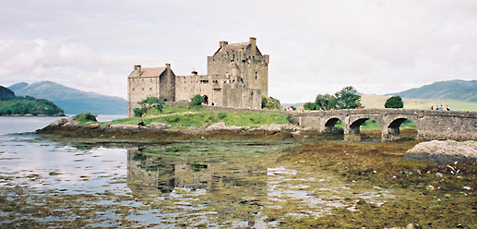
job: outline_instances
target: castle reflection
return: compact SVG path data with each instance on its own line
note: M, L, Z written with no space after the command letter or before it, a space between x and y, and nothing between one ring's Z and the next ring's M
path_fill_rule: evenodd
M185 188L194 191L200 189L206 190L210 194L226 188L240 187L241 190L245 190L258 195L266 195L266 181L267 169L257 164L254 165L249 163L241 164L228 160L227 157L200 157L192 156L188 153L171 155L172 154L163 148L142 148L128 149L128 186L132 191L147 190L155 190L165 194L170 193L176 188Z

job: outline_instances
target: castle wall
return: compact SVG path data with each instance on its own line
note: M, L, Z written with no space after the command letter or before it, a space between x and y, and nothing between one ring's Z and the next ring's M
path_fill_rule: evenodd
M176 97L176 93L175 86L176 84L175 75L170 68L170 64L166 64L167 68L166 69L159 77L159 99L162 99L166 101L175 101Z
M159 77L142 77L140 78L129 78L128 81L128 117L134 116L133 110L140 107L139 102L148 97L159 97Z
M190 101L190 98L198 94L206 98L208 104L222 107L245 108L261 108L261 95L268 96L268 71L269 55L262 55L257 47L255 38L250 38L249 42L233 44L224 41L220 42L220 47L213 56L209 56L207 60L207 75L199 75L194 71L191 75L183 76L176 76L172 71L168 63L165 68L146 68L141 70L141 66L136 64L134 72L128 77L128 93L129 103L128 116L134 116L133 110L139 106L137 103L150 96L156 97L171 102L177 101L178 102Z

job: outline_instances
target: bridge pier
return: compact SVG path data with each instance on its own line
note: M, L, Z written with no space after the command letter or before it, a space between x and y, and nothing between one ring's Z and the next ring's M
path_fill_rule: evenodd
M399 126L396 126L392 127L383 127L382 133L381 136L381 141L384 142L394 141L400 139L400 133Z
M361 135L359 134L345 134L344 137L344 141L353 142L357 142L361 141Z

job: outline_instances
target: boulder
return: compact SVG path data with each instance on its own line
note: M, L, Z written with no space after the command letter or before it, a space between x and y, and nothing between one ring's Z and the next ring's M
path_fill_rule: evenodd
M288 124L277 124L273 123L269 125L263 125L259 128L266 130L271 131L296 131L302 129L297 126L292 125Z
M237 131L242 131L246 129L242 127L232 126L226 126L226 124L222 122L220 123L215 123L206 127L205 128L206 131L216 131L220 130Z
M64 118L57 120L49 124L50 127L58 127L62 126L68 122L68 120Z
M453 163L457 161L477 160L477 142L473 141L458 142L452 140L440 141L434 140L432 141L419 143L411 149L407 151L405 155L403 156L403 160L409 160L413 159L426 160L438 163L444 165Z
M109 128L114 129L126 130L131 129L139 129L140 127L139 125L133 124L113 124L109 125Z
M168 129L172 127L173 126L164 123L156 122L152 122L148 125L147 126L154 129Z

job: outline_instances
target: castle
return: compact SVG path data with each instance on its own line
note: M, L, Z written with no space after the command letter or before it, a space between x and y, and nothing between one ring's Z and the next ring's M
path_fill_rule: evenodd
M269 55L262 55L256 44L256 38L250 37L249 42L230 44L226 41L220 41L219 48L212 56L207 56L207 75L199 75L196 71L192 71L191 75L181 76L176 76L172 70L170 64L165 64L165 67L143 68L139 65L135 65L134 69L128 77L128 116L130 117L134 115L133 109L140 107L137 103L148 97L157 97L166 101L176 102L189 101L191 97L198 94L204 98L204 103L210 105L232 108L261 108L261 96L268 96L268 73Z

